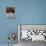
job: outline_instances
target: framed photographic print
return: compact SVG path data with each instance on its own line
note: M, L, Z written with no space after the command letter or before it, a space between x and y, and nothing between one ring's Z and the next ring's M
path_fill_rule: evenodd
M15 7L6 7L6 17L10 19L11 17L11 19L15 17Z

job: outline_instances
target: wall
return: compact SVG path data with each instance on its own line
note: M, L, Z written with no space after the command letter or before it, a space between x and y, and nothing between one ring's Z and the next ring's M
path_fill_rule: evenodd
M11 32L15 31L17 35L18 30L17 29L17 25L20 24L46 24L46 0L12 0L12 2L11 2L13 6L17 7L16 8L15 19L6 19L6 15L5 17L6 13L5 15L5 9L8 5L9 7L10 2L7 0L1 0L0 3L0 44L3 44L1 43L5 44L6 43L7 45L8 41L7 37L9 33L10 32ZM16 41L17 43L17 40Z
M16 7L15 3L16 5L16 0L14 1L9 2L8 0L1 0L0 3L0 44L7 44L9 42L8 38L8 34L11 32L16 32L16 36L17 34L17 19L16 18L14 19L7 19L6 16L6 11L5 11L7 6L11 6L9 5ZM17 43L17 41L18 43L17 38L15 42Z
M16 3L16 11L17 9L16 14L18 18L19 16L19 24L46 24L46 0L17 0Z

